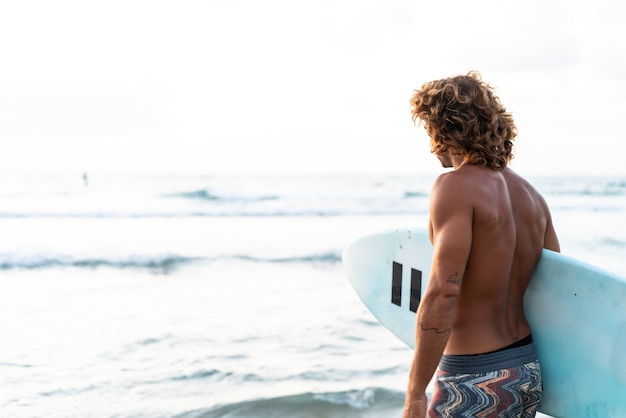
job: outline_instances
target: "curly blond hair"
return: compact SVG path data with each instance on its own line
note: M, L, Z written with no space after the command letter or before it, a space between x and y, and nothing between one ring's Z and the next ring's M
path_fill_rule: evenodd
M495 170L504 169L513 157L513 141L518 133L511 114L507 112L489 84L483 81L479 72L472 71L467 74L424 83L421 90L415 90L410 102L413 121L416 125L418 120L423 123L430 137L431 150L434 154L442 156L450 153L467 155L467 163L485 166Z

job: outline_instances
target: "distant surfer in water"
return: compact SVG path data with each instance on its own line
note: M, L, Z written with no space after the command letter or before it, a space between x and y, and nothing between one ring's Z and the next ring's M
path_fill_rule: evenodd
M429 282L417 313L416 346L405 403L404 418L445 417L534 417L540 404L543 387L540 367L532 340L531 331L523 310L523 298L543 248L561 251L546 201L528 182L508 168L517 131L511 114L507 112L492 89L476 71L468 74L425 83L411 98L413 121L424 126L430 138L431 150L446 168L455 168L435 179L430 198L430 239L435 249ZM436 372L436 381L431 403L427 405L426 388Z

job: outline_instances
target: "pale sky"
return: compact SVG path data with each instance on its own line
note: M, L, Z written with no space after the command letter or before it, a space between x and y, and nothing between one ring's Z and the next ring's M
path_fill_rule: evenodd
M116 170L182 172L294 172L431 173L439 169L423 129L412 126L408 98L423 82L477 69L496 89L504 105L513 113L520 133L513 168L525 174L626 174L626 165L621 161L626 139L621 125L626 113L626 3L620 0L572 1L434 0L429 1L389 0L217 0L23 1L0 2L0 170Z

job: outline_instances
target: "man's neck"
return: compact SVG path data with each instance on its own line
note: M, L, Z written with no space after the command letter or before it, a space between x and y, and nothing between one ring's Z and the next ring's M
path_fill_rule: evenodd
M454 170L457 170L467 162L467 159L465 155L457 154L453 154L455 155L450 155L450 157Z

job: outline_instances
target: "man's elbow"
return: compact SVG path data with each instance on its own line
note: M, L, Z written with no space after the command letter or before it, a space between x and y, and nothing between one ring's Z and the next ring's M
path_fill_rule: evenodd
M448 285L450 286L439 286L436 288L431 290L427 296L430 298L433 303L450 309L456 306L460 295L460 286Z

